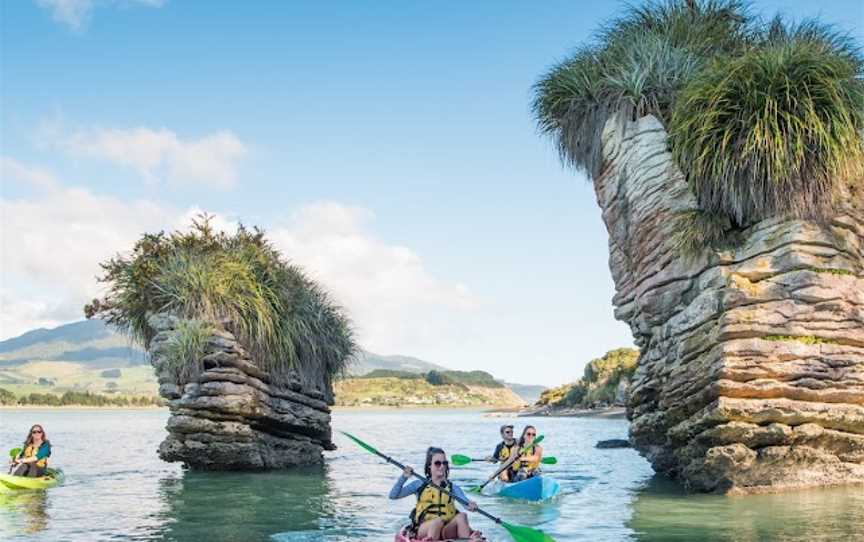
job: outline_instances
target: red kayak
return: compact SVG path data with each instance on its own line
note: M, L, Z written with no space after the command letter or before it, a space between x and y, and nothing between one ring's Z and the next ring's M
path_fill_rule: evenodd
M411 538L408 527L404 527L395 536L394 542L429 542L428 539ZM486 542L486 540L479 531L475 531L470 538L447 539L440 542L456 542L460 541L465 542Z

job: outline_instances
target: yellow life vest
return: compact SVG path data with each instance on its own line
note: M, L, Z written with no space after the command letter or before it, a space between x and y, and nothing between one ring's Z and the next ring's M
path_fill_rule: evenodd
M23 456L25 458L35 457L38 452L38 448L31 444L26 447L24 451ZM35 463L38 467L43 468L47 467L47 458L43 458Z
M540 461L531 461L519 460L520 466L521 469L528 474L530 474L535 471L540 467ZM532 448L529 452L532 456L535 452L535 448Z
M418 496L417 503L412 518L415 525L419 526L431 519L441 518L446 523L455 517L458 512L454 504L454 500L450 495L446 494L431 486L426 486ZM453 487L448 481L443 487L448 491Z
M500 449L496 458L500 462L505 463L511 457L514 452L513 449L518 450L518 442L514 440L514 443L509 446L502 442Z
M518 441L514 441L512 445L509 446L502 442L496 458L502 465L507 463L519 450ZM498 476L502 481L509 481L519 469L520 462L518 459Z

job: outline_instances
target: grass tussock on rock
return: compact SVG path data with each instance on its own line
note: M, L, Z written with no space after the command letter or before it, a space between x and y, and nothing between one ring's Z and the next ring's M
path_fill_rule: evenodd
M107 295L88 304L84 310L88 318L98 317L126 332L148 348L156 332L148 325L148 317L156 313L170 313L187 321L177 329L166 353L174 373L179 377L192 375L205 340L209 323L226 322L259 366L277 376L295 367L329 376L340 374L356 351L350 324L343 312L320 286L307 277L299 267L286 261L266 239L263 231L240 226L234 234L214 231L208 216L194 221L189 232L146 234L136 243L129 256L119 255L102 264L104 275L99 279L109 287Z
M540 132L552 138L563 161L595 178L603 171L602 132L610 118L623 123L649 114L657 117L666 128L674 158L704 212L718 218L702 222L710 228L727 219L738 229L774 215L825 220L834 210L837 199L859 192L864 169L864 59L852 39L828 26L811 21L793 25L778 18L766 21L753 16L746 3L733 0L669 0L633 7L598 31L593 39L550 70L535 84L533 108ZM695 235L690 244L716 241L715 231Z

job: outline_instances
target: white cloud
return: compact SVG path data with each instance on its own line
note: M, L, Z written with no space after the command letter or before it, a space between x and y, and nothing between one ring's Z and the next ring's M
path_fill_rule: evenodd
M7 337L27 330L28 326L81 319L83 304L99 294L102 286L94 278L101 273L99 263L121 251L126 251L143 232L160 230L181 214L146 201L126 202L113 197L97 195L83 188L43 184L44 190L28 198L0 200L0 260L2 296L0 336ZM3 182L25 181L33 171L51 174L7 159L4 163Z
M45 190L55 189L57 182L53 174L44 169L23 164L11 158L4 156L0 156L0 186L4 183L23 182L33 187Z
M467 316L477 305L477 301L465 285L446 281L432 275L418 254L409 248L390 244L366 231L365 226L374 216L369 210L329 202L306 206L296 214L290 226L269 230L268 236L285 256L305 269L346 307L356 326L360 343L370 350L383 353L416 352L444 341L453 341L467 333Z
M54 125L42 129L39 137L42 144L61 149L73 156L98 158L133 169L148 182L157 182L163 177L179 183L194 183L207 184L221 188L231 187L236 181L238 164L248 153L247 147L233 132L225 130L206 135L198 139L183 139L172 131L165 128L155 129L144 127L121 129L96 127L76 130L70 134L64 134L61 127Z
M168 0L44 0L36 0L37 5L51 11L53 19L57 22L65 25L74 31L79 32L85 28L91 16L92 11L97 5L124 4L140 5L150 7L161 7Z
M0 340L36 327L50 326L83 318L82 305L103 293L103 286L95 280L101 272L99 263L120 252L127 252L143 232L188 228L192 218L203 212L198 208L172 209L147 201L125 201L80 188L61 185L50 172L6 158L3 162L3 182L36 182L44 189L26 198L0 200ZM471 315L478 302L465 286L433 276L417 253L407 247L391 244L368 231L368 224L375 218L371 211L330 202L310 205L299 210L286 225L268 229L268 236L287 258L306 269L312 278L318 280L349 313L357 328L359 342L366 348L383 353L417 353L439 344L455 344L469 332ZM238 221L224 214L215 214L212 223L219 231L234 231Z

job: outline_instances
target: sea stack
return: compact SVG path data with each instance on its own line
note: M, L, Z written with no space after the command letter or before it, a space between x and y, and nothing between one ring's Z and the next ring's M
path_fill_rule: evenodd
M150 359L159 380L159 393L167 402L171 414L167 424L168 435L159 448L159 455L164 461L179 462L197 470L243 470L276 469L322 463L322 451L336 448L331 441L330 412L333 398L329 376L321 372L294 370L276 380L256 366L249 353L228 329L232 326L227 322L212 326L197 364L200 368L188 383L179 382L164 352L176 333L179 319L170 315L156 314L148 319L156 334L151 342Z
M630 7L537 81L533 106L540 131L552 139L564 164L574 167L592 181L609 237L609 264L616 290L613 300L615 317L629 324L640 354L629 392L630 440L658 472L679 480L689 489L712 492L756 493L864 482L864 101L864 58L853 38L826 24L754 17L741 2L674 0Z
M603 137L607 168L593 183L609 235L610 267L615 284L615 317L629 324L641 353L630 391L628 409L632 444L661 472L683 480L693 490L742 493L864 482L864 217L860 199L847 198L837 214L826 225L803 220L770 219L758 223L743 231L744 245L730 251L706 251L696 259L683 257L675 245L675 215L696 208L696 201L671 156L665 130L656 118L648 116L622 126L610 120Z
M205 215L193 221L190 230L142 235L129 254L119 255L102 264L107 294L84 307L86 316L102 318L143 345L159 380L159 392L170 408L167 437L158 449L161 458L201 470L249 470L278 469L321 463L323 450L335 448L331 440L330 407L333 403L332 379L343 372L357 352L350 321L328 293L269 243L263 231L240 226L234 233L216 232L210 223L212 217Z

